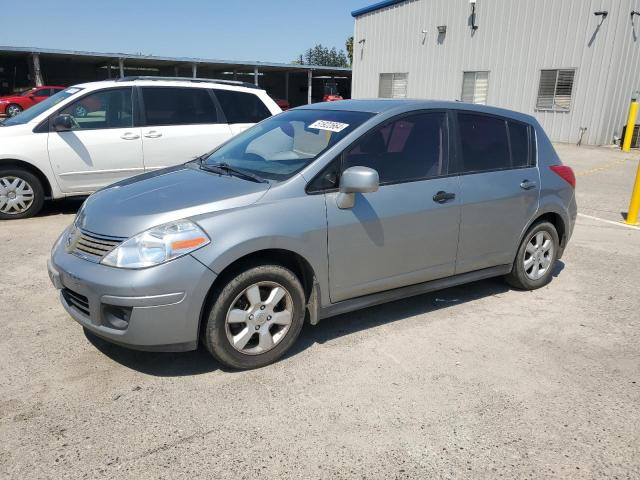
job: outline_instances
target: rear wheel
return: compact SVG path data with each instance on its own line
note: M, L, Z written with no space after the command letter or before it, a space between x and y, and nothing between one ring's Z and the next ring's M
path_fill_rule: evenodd
M23 109L20 105L16 104L11 104L6 107L5 112L7 116L12 117L13 117L17 115L23 111Z
M44 203L44 192L43 187L39 179L34 175L27 171L19 169L0 169L0 219L16 219L32 217L40 211Z
M267 365L279 359L293 344L299 335L304 321L304 292L299 279L287 268L277 265L259 265L243 271L225 285L213 293L215 300L209 309L207 321L203 335L205 345L214 357L226 365L238 369L251 369Z
M531 290L539 288L551 282L553 271L559 248L559 239L556 228L550 222L540 222L533 225L525 235L519 248L511 273L506 276L507 282L513 287L524 290Z

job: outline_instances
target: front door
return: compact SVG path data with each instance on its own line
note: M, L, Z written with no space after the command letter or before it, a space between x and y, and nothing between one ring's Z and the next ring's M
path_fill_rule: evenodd
M182 87L141 87L144 109L142 133L144 152L144 164L146 170L153 170L183 163L210 151L231 137L231 129L221 118L209 89Z
M524 229L538 209L539 189L539 171L535 165L534 138L531 127L523 123L498 117L460 111L457 116L460 142L462 207L460 240L456 273L462 273L512 263Z
M342 169L360 165L376 169L380 178L380 189L376 192L356 195L355 206L350 209L339 209L336 203L337 193L326 193L328 232L328 248L331 302L333 302L448 276L454 274L460 219L459 180L457 176L448 176L448 123L446 112L433 112L408 115L391 121L367 134L364 138L342 156Z
M90 193L112 183L134 175L143 172L143 161L142 142L139 128L133 126L132 101L132 88L126 87L98 91L74 102L57 113L71 115L75 124L72 130L63 132L50 131L48 135L48 152L51 165L57 177L60 188L66 193Z

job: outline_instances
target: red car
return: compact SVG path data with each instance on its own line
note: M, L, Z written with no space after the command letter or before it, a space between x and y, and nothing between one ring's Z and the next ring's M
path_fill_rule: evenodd
M35 87L20 94L0 97L0 115L4 115L12 117L18 114L24 110L48 98L48 97L65 89L67 87L59 86L43 86L39 87Z

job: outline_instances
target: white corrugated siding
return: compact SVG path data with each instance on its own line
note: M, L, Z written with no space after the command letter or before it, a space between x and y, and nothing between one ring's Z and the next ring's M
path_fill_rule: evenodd
M640 0L476 0L476 23L479 27L472 36L469 23L471 8L468 0L410 0L396 5L355 18L352 98L369 98L378 96L380 73L408 72L408 97L460 100L464 71L489 71L487 103L536 115L553 141L576 142L582 126L588 128L582 143L609 144L615 134L619 136L626 117L629 99L634 90L640 90L640 17L635 16L635 37L630 17L631 10L640 10ZM541 69L576 69L570 112L535 111ZM599 10L606 10L610 13L595 35L600 18L592 13ZM438 25L447 25L446 35L439 37L437 30Z

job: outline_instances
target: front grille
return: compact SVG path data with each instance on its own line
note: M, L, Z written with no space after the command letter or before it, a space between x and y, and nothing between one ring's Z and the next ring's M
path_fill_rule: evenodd
M82 230L77 230L75 237L71 241L70 252L83 258L93 261L98 262L115 247L122 243L124 239L114 237L110 237L96 234Z
M71 307L76 309L88 317L90 316L89 303L88 298L67 288L62 289L62 294L67 304Z

